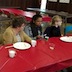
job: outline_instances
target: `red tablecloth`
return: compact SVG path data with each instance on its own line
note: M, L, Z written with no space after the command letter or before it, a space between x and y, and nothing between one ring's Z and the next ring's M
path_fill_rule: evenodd
M29 12L17 9L9 8L5 9L7 8L2 8L0 9L6 12L7 15L9 11L10 13L14 13L16 15L20 15L25 16L28 21L31 21L31 18L37 13L33 12ZM47 16L49 17L45 16L47 17L44 16L43 19L44 22L50 22L51 21L51 17ZM7 11L8 11L8 12L7 12Z
M15 58L13 58L13 59L8 56L8 50L10 49L6 49L5 46L1 46L0 49L0 71L3 72L27 72L25 71L30 72L54 72L58 70L59 70L72 66L72 43L62 42L59 38L59 37L57 38L53 37L55 38L50 38L48 41L44 40L37 40L37 46L33 48L32 46L30 49L26 50L17 50L15 49L17 53ZM55 49L53 50L52 51L49 47L49 43L54 43L55 45Z

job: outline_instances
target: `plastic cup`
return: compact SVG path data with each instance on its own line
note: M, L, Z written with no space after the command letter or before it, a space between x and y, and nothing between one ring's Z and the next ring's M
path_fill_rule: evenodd
M32 40L31 43L32 47L35 47L37 43L36 40Z
M55 44L53 43L49 43L49 47L52 51L53 50L55 49Z
M16 51L11 49L9 49L9 56L10 58L14 58L16 54Z

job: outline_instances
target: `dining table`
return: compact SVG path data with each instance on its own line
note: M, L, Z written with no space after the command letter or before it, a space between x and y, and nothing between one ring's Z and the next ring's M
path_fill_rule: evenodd
M60 37L52 37L47 40L45 39L40 39L36 40L37 42L36 46L34 47L31 46L29 49L22 50L14 48L15 47L6 48L7 46L11 46L9 45L4 45L0 46L0 72L55 72L69 67L72 66L72 42L65 42L60 39ZM9 55L9 49L14 49L16 52L16 56L14 58L10 58ZM50 44L51 44L55 47L54 48L50 48ZM11 45L12 47L12 44Z

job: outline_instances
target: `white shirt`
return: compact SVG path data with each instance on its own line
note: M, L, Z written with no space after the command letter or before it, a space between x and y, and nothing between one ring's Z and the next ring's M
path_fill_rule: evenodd
M19 34L17 34L16 37L18 42L21 42L21 38Z

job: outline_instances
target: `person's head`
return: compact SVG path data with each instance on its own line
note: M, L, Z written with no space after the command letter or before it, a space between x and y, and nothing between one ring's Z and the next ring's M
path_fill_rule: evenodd
M12 23L12 27L18 29L19 31L24 29L26 22L23 17L18 17L20 18L15 18Z
M52 21L52 25L59 26L61 26L62 22L62 18L60 16L56 15L54 17L53 15Z
M40 26L42 22L42 16L38 14L37 14L33 16L32 19L31 24L36 24L34 25Z

